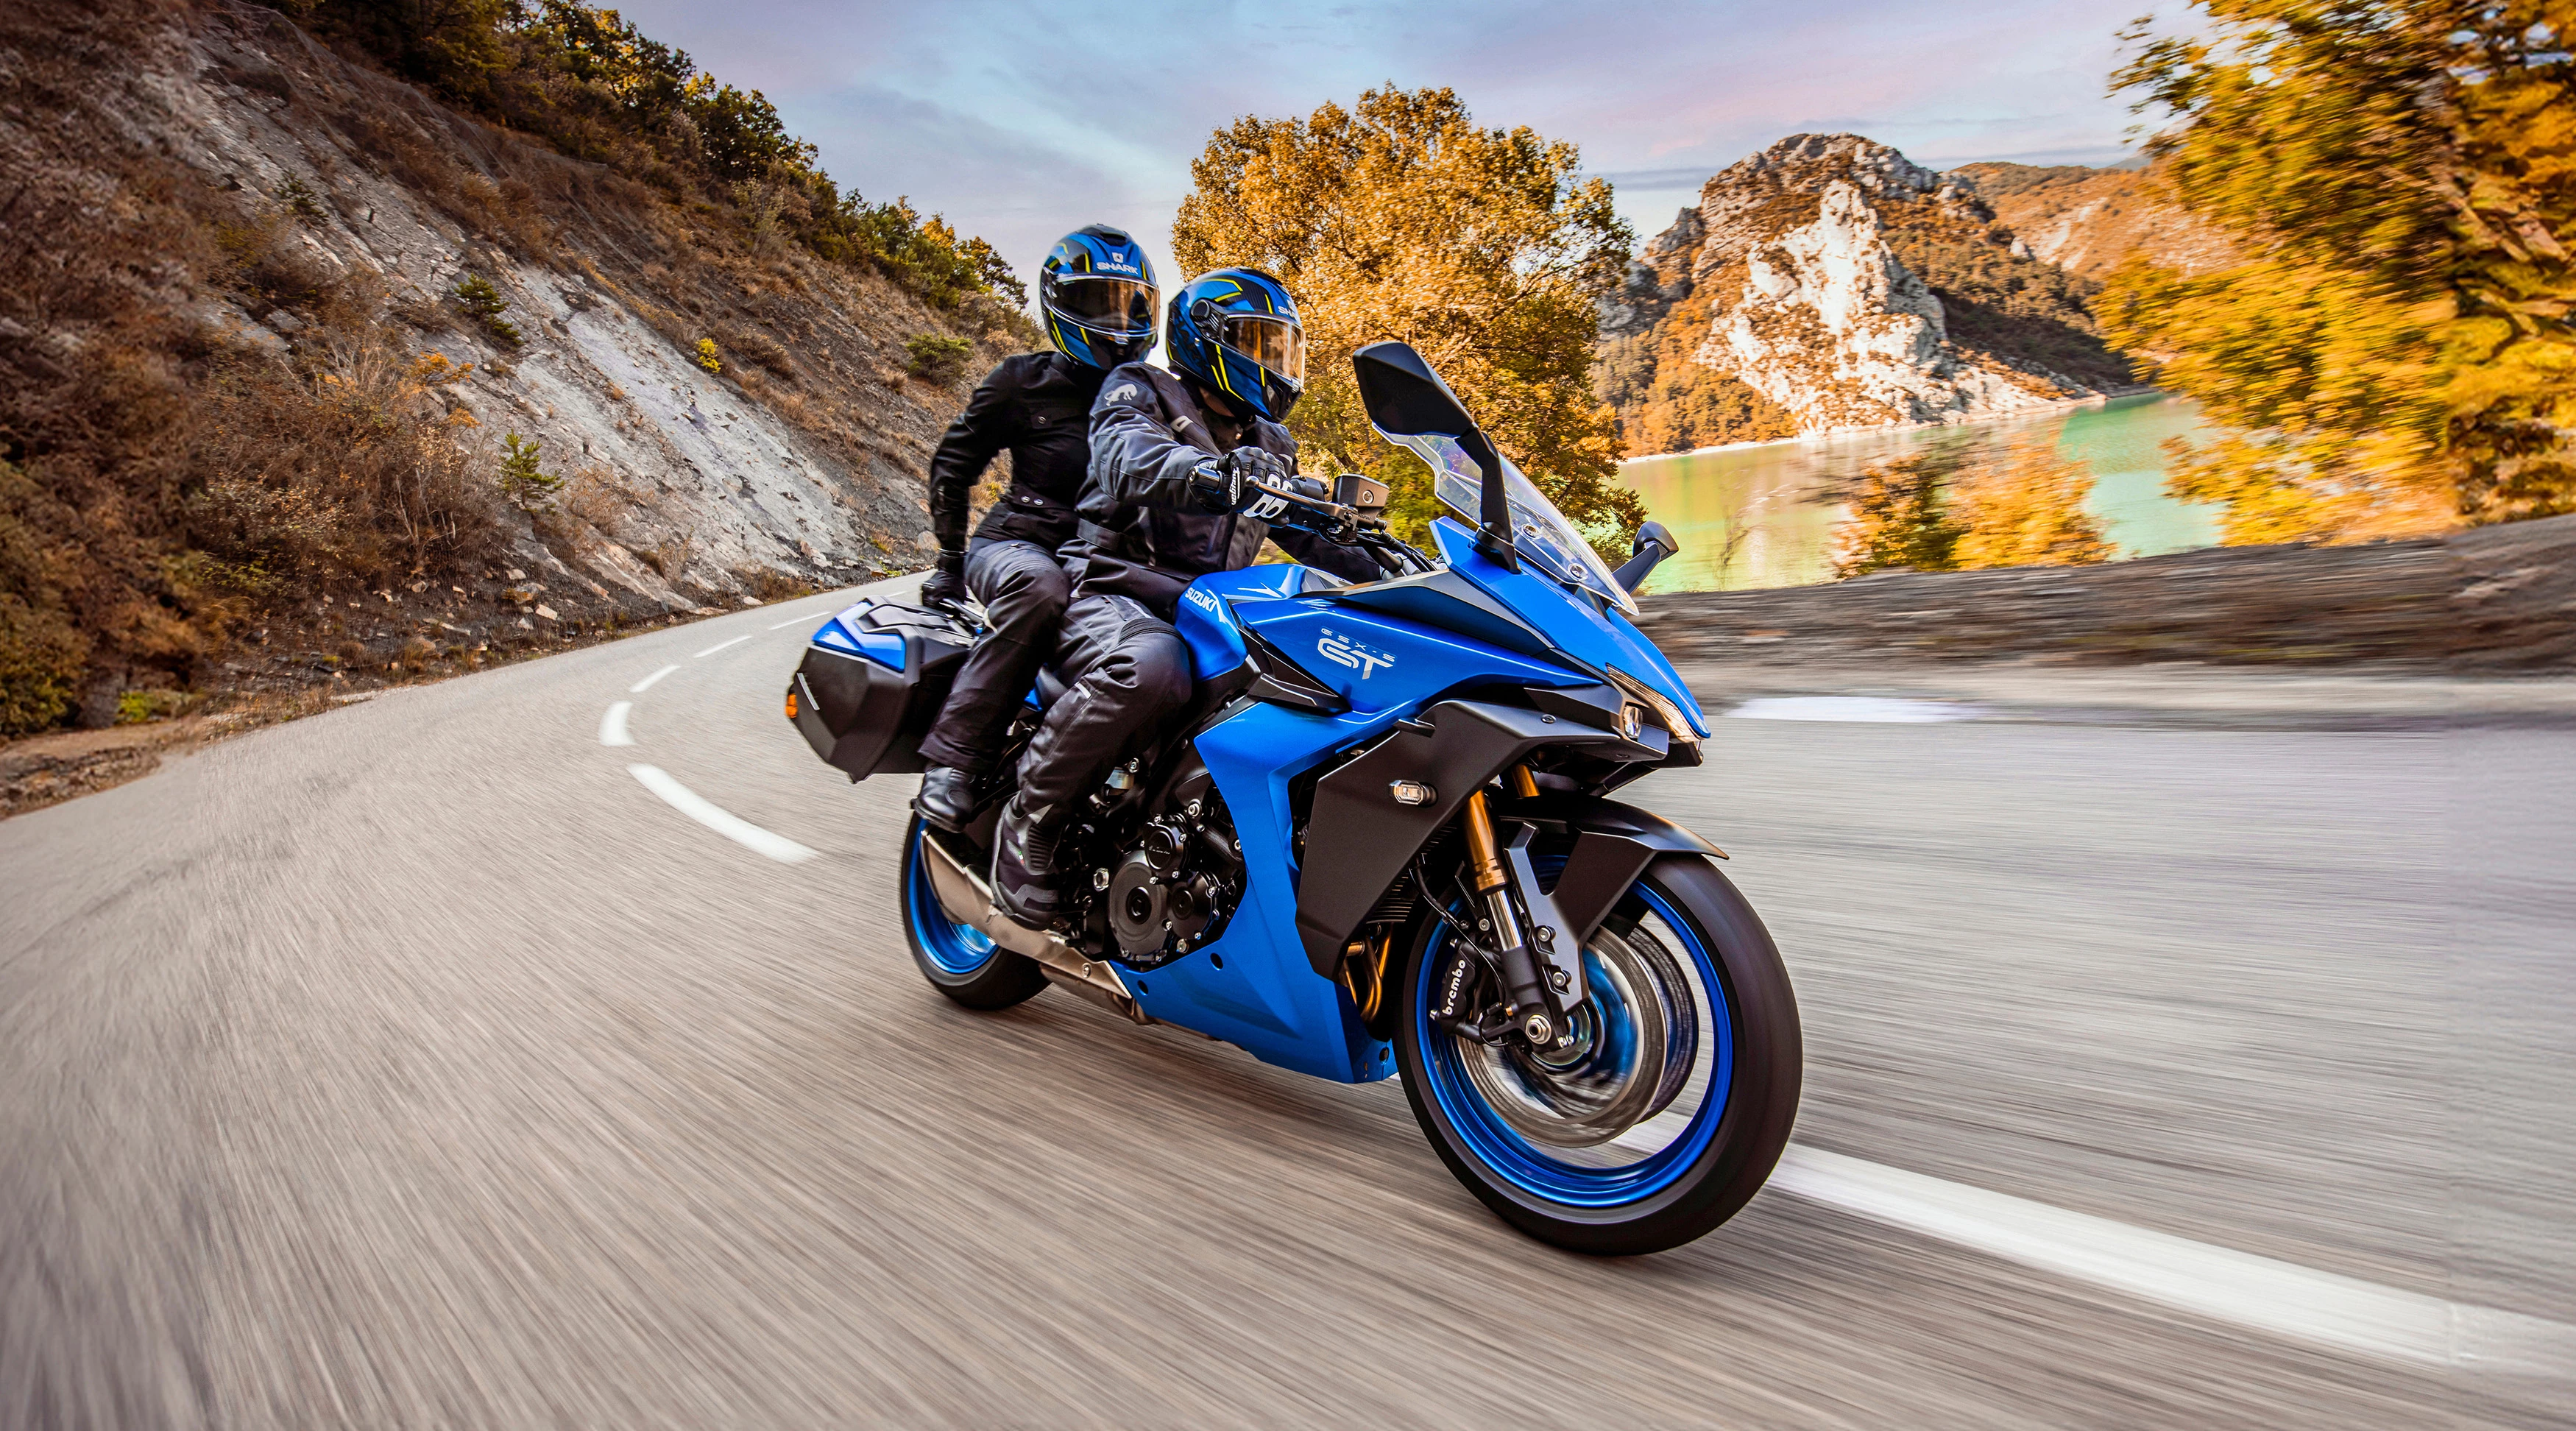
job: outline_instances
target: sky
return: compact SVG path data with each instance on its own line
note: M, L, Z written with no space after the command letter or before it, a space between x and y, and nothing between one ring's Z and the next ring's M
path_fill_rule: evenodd
M901 196L994 243L1026 281L1058 234L1097 221L1129 229L1149 248L1166 291L1181 279L1169 266L1168 228L1209 133L1241 115L1301 115L1379 84L1451 86L1485 127L1525 126L1580 146L1586 171L1613 181L1621 214L1646 238L1670 224L1708 175L1792 132L1860 132L1935 167L1995 159L2040 163L2113 163L2127 156L2128 107L2104 92L2119 51L2116 32L2143 8L2139 0L1993 0L1975 7L1867 0L1707 4L1564 0L1416 0L1400 4L1002 4L968 0L626 0L617 8L649 35L680 47L722 81L765 92L841 185L877 202Z

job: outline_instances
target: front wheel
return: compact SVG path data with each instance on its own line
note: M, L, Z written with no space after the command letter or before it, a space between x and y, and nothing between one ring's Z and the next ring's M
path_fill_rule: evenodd
M1431 1022L1435 978L1452 949L1446 923L1427 920L1405 967L1396 1051L1408 1100L1443 1162L1494 1212L1534 1238L1599 1256L1651 1253L1695 1240L1737 1212L1765 1182L1787 1143L1801 1090L1802 1042L1794 995L1775 946L1747 900L1700 855L1659 856L1623 897L1584 951L1587 1000L1570 1014L1567 1043L1541 1051L1516 1040L1481 1045Z
M980 930L949 919L932 886L923 848L930 831L915 813L905 833L901 886L902 909L908 942L916 963L932 985L958 1004L978 1010L998 1010L1026 1000L1046 988L1044 973L1034 961L998 947Z

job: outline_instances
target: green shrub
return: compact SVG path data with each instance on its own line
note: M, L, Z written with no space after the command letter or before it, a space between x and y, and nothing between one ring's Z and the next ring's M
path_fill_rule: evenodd
M925 333L911 336L904 344L910 357L905 370L912 376L942 384L952 383L963 375L973 346L965 339Z
M130 689L119 695L117 724L143 724L182 714L194 703L194 697L183 691Z
M55 725L73 705L88 655L88 643L58 612L33 608L13 595L0 594L0 736L31 733Z
M540 444L512 432L505 436L505 454L501 464L500 484L506 496L523 511L536 512L548 508L565 480L561 477L543 472L539 466Z
M328 214L317 192L303 182L299 176L289 174L276 190L275 197L284 208L309 224L318 225L328 222Z
M470 275L459 283L454 291L462 307L493 337L507 347L517 349L524 339L518 327L502 316L507 306L507 301L492 284L479 276Z

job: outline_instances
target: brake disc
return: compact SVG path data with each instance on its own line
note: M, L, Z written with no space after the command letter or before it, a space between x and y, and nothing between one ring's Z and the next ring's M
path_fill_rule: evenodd
M1585 949L1587 999L1570 1014L1567 1041L1543 1051L1516 1040L1482 1046L1462 1039L1458 1046L1463 1069L1496 1114L1512 1129L1533 1142L1560 1148L1593 1148L1619 1137L1668 1105L1686 1082L1697 1047L1696 1010L1678 963L1641 929L1625 937L1603 930Z

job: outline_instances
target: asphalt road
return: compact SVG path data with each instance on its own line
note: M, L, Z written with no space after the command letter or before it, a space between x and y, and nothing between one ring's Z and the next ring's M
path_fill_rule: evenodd
M1647 1260L1584 1261L1523 1240L1487 1216L1435 1160L1394 1086L1326 1086L1173 1029L1135 1029L1058 992L996 1017L949 1007L909 967L891 896L909 782L848 785L813 759L776 707L819 597L378 698L215 746L138 783L0 824L0 1426L732 1426L909 1425L2546 1426L2575 1418L2576 1168L2566 1089L2576 1047L2576 737L2561 729L2329 731L2119 721L1899 724L1721 719L1707 769L1653 776L1635 795L1713 837L1784 948L1807 1016L1806 1194L1777 1187L1700 1244ZM2374 1354L2267 1326L2262 1277L2216 1314L2091 1273L2083 1241L2137 1229L2457 1310L2455 1358ZM1813 1192L1840 1169L1899 1169L1918 1185L2015 1197L2058 1264ZM689 818L629 772L639 762L814 857L782 862ZM2491 1313L2541 1338L2521 1361L2479 1355Z

